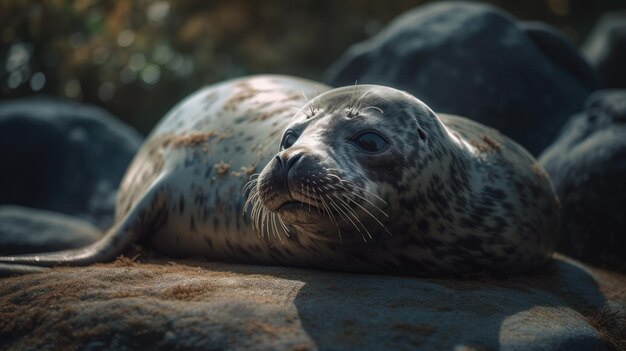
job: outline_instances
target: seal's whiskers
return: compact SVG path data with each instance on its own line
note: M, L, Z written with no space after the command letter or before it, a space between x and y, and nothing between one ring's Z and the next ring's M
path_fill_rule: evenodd
M290 237L290 232L288 228L285 224L281 217L279 216L277 216L279 222L287 237Z
M323 194L319 196L320 194L321 192L319 188L313 188L318 190L315 192L316 198L318 195L322 204L331 220L334 224L337 229L338 234L340 242L340 246L343 242L341 231L337 222L332 212L324 199Z
M367 106L358 110L357 113L358 114L362 111L369 109L374 109L378 110L381 114L384 114L383 110L378 107L374 106Z
M327 199L332 207L337 211L340 216L340 218L344 218L348 220L354 227L359 233L367 246L369 247L367 240L363 233L357 224L351 219L349 215L344 212L329 196ZM326 195L325 193L323 196Z
M352 208L350 208L341 198L334 196L338 199L343 203L338 204L339 207L340 205L340 209L343 208L347 211L348 215L352 216L357 222L364 230L369 238L373 239L372 235L371 234L362 222L358 217ZM351 221L353 220L350 220L355 226L358 230L358 226ZM351 217L346 216L349 220L350 218Z
M306 101L306 105L304 106L309 106L311 114L310 116L307 114L308 117L311 118L315 115L315 112L312 105L310 100L306 95L303 89L302 91L302 95L305 99Z
M325 179L332 180L331 176L337 179L341 184L337 184L343 191L341 192L348 200L352 202L363 210L380 224L384 229L388 231L386 227L380 220L369 211L362 206L359 202L346 195L349 194L358 198L362 200L388 218L388 214L384 211L378 206L365 197L360 195L355 191L360 191L366 193L375 197L386 205L388 204L381 198L377 195L372 193L361 187L360 187L353 183L342 179L338 176L332 173L328 173ZM346 187L344 184L348 184L350 188Z

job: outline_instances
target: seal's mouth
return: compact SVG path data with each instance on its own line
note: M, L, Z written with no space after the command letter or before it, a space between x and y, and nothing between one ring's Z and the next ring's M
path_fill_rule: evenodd
M279 212L282 210L291 211L289 210L299 209L305 206L305 204L301 202L297 201L287 201L279 206L279 207L274 211Z
M284 202L275 208L274 212L282 213L287 212L301 211L302 210L319 212L319 209L313 204L307 202L299 201L291 199Z
M284 199L283 201L270 211L277 214L287 223L294 225L299 224L303 225L314 224L320 224L326 222L324 218L328 215L313 202L309 202L305 199L302 200L298 198L297 200L290 196L290 197Z

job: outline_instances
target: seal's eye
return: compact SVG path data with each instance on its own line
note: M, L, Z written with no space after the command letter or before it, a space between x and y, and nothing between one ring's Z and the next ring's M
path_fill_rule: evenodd
M298 137L298 136L295 132L291 131L287 131L284 136L281 145L281 150L284 150L290 147L297 141Z
M379 153L386 150L389 146L389 144L380 134L370 131L363 133L352 139L353 143L363 150L370 153Z

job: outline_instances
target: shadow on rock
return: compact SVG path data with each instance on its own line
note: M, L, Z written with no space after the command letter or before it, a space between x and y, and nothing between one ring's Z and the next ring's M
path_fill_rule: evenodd
M545 267L543 272L528 276L521 276L503 280L488 279L480 281L446 280L426 280L409 278L356 275L335 276L331 279L308 280L294 301L303 327L320 349L397 349L401 344L408 348L421 347L434 350L451 349L462 346L474 349L532 350L580 350L603 349L603 342L598 333L587 322L583 316L602 307L604 300L593 278L583 269L571 263L557 260Z

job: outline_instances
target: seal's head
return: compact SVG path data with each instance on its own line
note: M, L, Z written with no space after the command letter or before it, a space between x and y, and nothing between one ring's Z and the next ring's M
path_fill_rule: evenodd
M288 234L294 229L300 234L347 245L366 242L375 237L389 234L389 217L386 211L390 203L398 201L393 197L419 177L419 171L432 153L428 150L434 145L428 141L442 131L434 114L426 105L411 95L388 87L368 85L358 85L331 90L319 96L300 109L283 133L279 151L265 167L256 180L251 183L248 206L252 206L252 221L259 232L280 230Z

